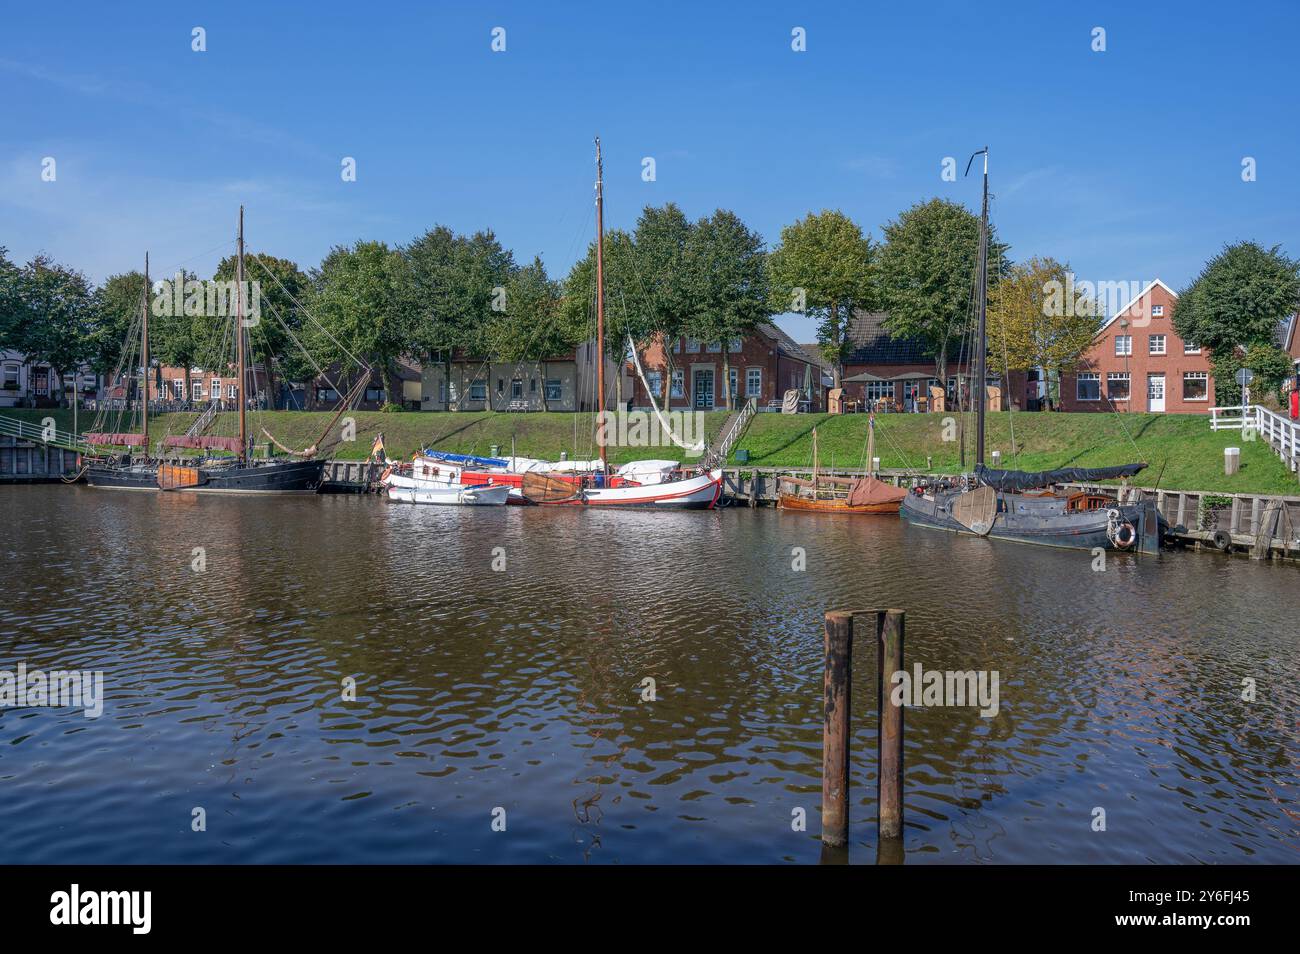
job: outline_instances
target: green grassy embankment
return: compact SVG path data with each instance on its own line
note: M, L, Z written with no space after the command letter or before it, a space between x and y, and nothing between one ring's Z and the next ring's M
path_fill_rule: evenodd
M987 450L1001 450L1005 467L1034 470L1071 466L1096 467L1145 460L1150 466L1134 482L1163 489L1300 495L1300 485L1263 440L1244 441L1239 431L1211 431L1205 415L1018 413L1013 417L1018 457L1013 459L1007 414L990 415L987 426ZM383 431L389 456L402 458L428 445L452 452L487 455L496 444L501 454L509 454L512 436L519 455L556 459L563 450L572 458L595 456L590 415L569 413L415 412L355 412L356 441L337 444L331 456L344 459L365 459L377 432ZM818 427L821 466L851 469L863 467L867 424L866 415L786 415L757 414L737 448L749 451L749 466L802 468L812 464L812 427ZM876 452L884 469L905 468L924 470L928 455L936 472L959 471L958 442L945 439L944 414L894 414L877 416ZM250 430L262 441L259 429L263 425L285 445L300 450L315 441L331 415L312 412L271 412L250 416ZM681 450L673 446L609 448L612 463L655 457L681 459ZM168 414L150 421L151 443L169 434L183 434L193 414ZM71 411L0 411L33 422L52 415L60 429L71 430ZM1230 477L1223 474L1223 447L1241 447L1241 471ZM728 415L718 412L703 415L706 438L715 438ZM227 414L209 433L231 434L236 430L233 414ZM82 413L78 424L88 429L92 417ZM968 467L972 457L968 435Z

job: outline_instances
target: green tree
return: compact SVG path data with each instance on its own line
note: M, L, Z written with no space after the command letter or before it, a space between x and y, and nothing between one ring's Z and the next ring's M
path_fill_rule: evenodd
M115 371L124 351L130 352L137 347L135 342L127 343L127 338L139 321L145 292L145 277L139 270L111 276L95 290L96 321L91 337L89 362L98 374L110 375ZM123 368L123 373L130 374L133 369Z
M329 336L313 334L313 350L322 356L324 366L337 361L346 366L353 359L375 362L381 368L389 395L400 398L402 390L396 371L396 359L409 351L413 319L408 307L410 280L408 263L402 253L379 241L358 241L352 247L334 247L312 276L313 290L306 303Z
M204 311L206 299L202 287L192 283L199 283L196 273L182 271L163 280L169 283L151 294L149 321L149 348L151 362L187 369L197 365L208 367L224 367L230 356L219 357L217 353L224 338L222 320L207 317ZM173 287L176 282L181 282L180 308L176 308L176 296ZM156 393L156 384L151 383L151 393Z
M629 338L639 346L652 332L643 305L642 284L636 277L635 246L632 236L623 230L611 230L605 234L602 254L605 292L605 353L621 368L627 355L627 342ZM583 258L576 262L563 282L562 320L580 342L594 339L596 332L595 292L596 288L595 245L593 240ZM622 374L615 375L616 403L622 404Z
M547 409L546 384L548 359L573 349L581 341L582 329L567 324L559 283L550 279L541 258L536 258L530 265L515 270L508 279L504 299L504 310L494 315L487 329L488 349L493 356L509 362L538 362L542 381L542 409Z
M258 317L248 330L252 355L265 360L274 377L276 370L290 381L311 380L315 372L314 361L307 342L314 337L303 326L312 323L302 312L310 287L310 280L294 261L259 252L245 252L245 279L249 284L249 299L258 292ZM214 276L217 281L228 282L237 279L237 256L228 256L219 263Z
M18 280L19 296L21 300L20 323L15 336L18 351L23 352L26 364L47 363L56 378L90 358L90 343L96 312L93 291L85 275L69 267L61 265L44 255L38 255L23 268Z
M979 251L980 219L960 204L937 198L912 206L884 228L885 243L878 258L878 275L881 307L888 313L885 326L891 335L922 340L935 361L937 379L947 380L947 362L955 346L969 330ZM989 235L988 286L991 290L1009 265L1006 255L1007 246L997 242L992 228Z
M822 210L782 229L780 245L770 254L768 267L774 299L771 307L775 311L802 311L818 320L818 339L825 357L833 366L836 388L842 385L843 366L850 349L847 333L854 309L871 307L873 303L873 260L875 252L869 237L847 216L837 210Z
M731 410L734 405L730 381L730 341L750 335L757 325L770 316L768 278L762 237L747 227L732 211L718 209L711 217L701 219L691 231L686 245L685 268L690 290L688 328L692 335L706 342L721 342L726 409Z
M23 324L24 308L21 293L22 269L9 259L7 248L0 246L0 350L17 348L20 342L19 331Z
M992 290L988 306L988 339L994 366L1004 365L1007 371L1041 368L1057 381L1062 370L1074 368L1083 352L1089 347L1100 325L1101 317L1095 298L1078 295L1072 300L1066 300L1067 288L1072 286L1069 266L1050 258L1033 257L1026 262L1012 266Z
M512 253L503 247L489 229L468 237L458 235L445 226L436 226L409 243L402 251L408 266L405 299L412 320L410 348L427 361L440 356L444 364L446 380L450 381L452 360L457 349L478 357L488 353L493 301L500 298L497 290L505 288L515 267Z
M1172 317L1174 329L1184 340L1211 349L1217 401L1228 403L1240 401L1240 390L1234 378L1237 367L1250 367L1260 378L1251 388L1277 388L1286 371L1283 365L1284 354L1275 346L1275 334L1280 322L1300 307L1300 263L1283 255L1277 245L1267 250L1253 242L1244 242L1226 246L1179 295Z

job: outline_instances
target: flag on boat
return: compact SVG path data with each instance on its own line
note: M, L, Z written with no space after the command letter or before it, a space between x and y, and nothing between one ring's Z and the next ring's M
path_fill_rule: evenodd
M382 431L377 435L370 452L370 457L383 461L387 461Z

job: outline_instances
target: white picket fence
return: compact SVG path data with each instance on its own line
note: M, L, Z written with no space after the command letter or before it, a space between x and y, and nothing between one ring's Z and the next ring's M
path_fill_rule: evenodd
M1244 438L1263 437L1293 472L1300 468L1300 423L1258 405L1212 407L1210 424L1213 431L1226 430L1241 430Z

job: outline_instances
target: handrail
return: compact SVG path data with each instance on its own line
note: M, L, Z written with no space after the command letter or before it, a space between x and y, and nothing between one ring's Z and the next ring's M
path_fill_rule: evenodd
M709 449L705 456L705 466L713 467L725 462L732 448L737 442L757 410L756 398L750 397L737 415L733 418L725 431L720 435L716 446Z
M0 436L8 436L16 439L55 446L82 453L90 453L94 450L81 436L54 428L49 428L18 419L0 415Z

